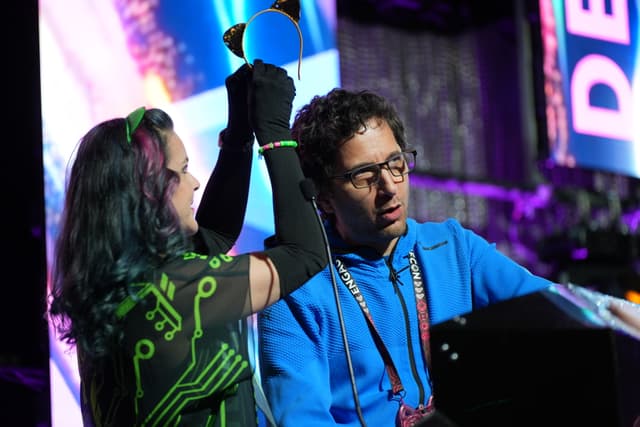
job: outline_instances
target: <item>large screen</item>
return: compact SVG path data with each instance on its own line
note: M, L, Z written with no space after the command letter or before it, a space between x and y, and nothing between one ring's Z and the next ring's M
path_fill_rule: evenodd
M555 165L605 171L640 178L640 98L638 78L638 0L539 0L544 79L544 88L547 146L545 152Z
M245 22L256 13L271 6L269 1L201 0L66 0L63 5L54 0L39 0L40 49L47 247L47 264L51 265L60 212L64 197L65 175L78 141L91 127L104 120L124 116L139 106L160 107L170 114L189 154L191 171L202 183L206 181L218 155L217 138L226 123L226 93L223 80L243 63L243 59L232 54L223 43L223 33L234 24ZM322 94L339 85L339 67L335 41L335 0L301 0L300 28L303 36L303 57L298 80L298 61L300 45L296 29L285 17L277 13L260 14L246 29L245 51L250 62L256 58L285 67L296 82L295 111L317 94ZM74 350L61 343L50 330L50 354L52 422L54 426L71 427L82 425L79 408L79 381ZM251 187L245 226L234 251L260 250L265 237L273 233L271 191L264 162L256 158L253 163Z

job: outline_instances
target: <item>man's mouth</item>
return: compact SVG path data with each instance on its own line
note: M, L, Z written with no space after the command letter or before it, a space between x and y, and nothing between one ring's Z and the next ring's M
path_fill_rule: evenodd
M395 205L395 206L380 211L379 216L385 220L386 221L390 222L394 222L401 218L402 212L402 205Z

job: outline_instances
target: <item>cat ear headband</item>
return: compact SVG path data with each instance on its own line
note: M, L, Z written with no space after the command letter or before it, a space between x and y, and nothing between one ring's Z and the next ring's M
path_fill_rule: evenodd
M298 33L299 39L298 79L300 80L300 73L303 50L303 40L301 31L299 26L300 14L300 0L276 0L270 8L262 10L256 13L245 23L239 23L234 25L225 32L223 36L223 40L228 49L237 56L244 59L246 63L250 65L250 63L246 56L244 46L244 38L245 30L254 19L260 15L269 12L274 12L282 14L290 20L294 25Z

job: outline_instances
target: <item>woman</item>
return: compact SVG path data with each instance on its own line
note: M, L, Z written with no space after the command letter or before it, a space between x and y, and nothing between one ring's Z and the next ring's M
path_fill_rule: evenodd
M221 134L221 153L204 193L196 219L191 206L200 182L188 172L188 157L168 115L157 109L139 109L124 119L114 119L95 126L82 139L69 177L61 230L57 246L50 313L63 340L77 346L81 383L81 398L85 425L109 426L152 425L244 426L257 424L246 342L242 338L238 320L271 304L298 287L328 264L322 243L322 232L312 205L304 197L300 188L302 174L288 128L295 88L285 70L256 60L252 67L245 65L226 80L230 111L228 127ZM267 163L273 190L276 239L280 245L265 251L235 256L224 255L232 246L241 229L248 191L253 131Z

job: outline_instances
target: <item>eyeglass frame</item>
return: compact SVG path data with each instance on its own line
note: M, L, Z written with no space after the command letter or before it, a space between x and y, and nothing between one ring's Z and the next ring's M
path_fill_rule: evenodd
M383 162L362 165L340 174L330 176L329 179L338 179L338 178L350 181L354 188L359 189L369 188L379 183L382 175L381 172L384 166L394 178L404 178L397 183L403 182L405 176L415 169L415 166L417 154L417 150L413 150L402 151L396 154L403 156L405 164L407 168L406 172L399 175L396 175L389 165L390 162L396 159L395 155ZM377 177L371 183L365 186L357 186L353 178L354 174L361 171L375 166ZM413 155L413 162L409 162L407 159L407 155ZM409 166L413 163L413 167Z

